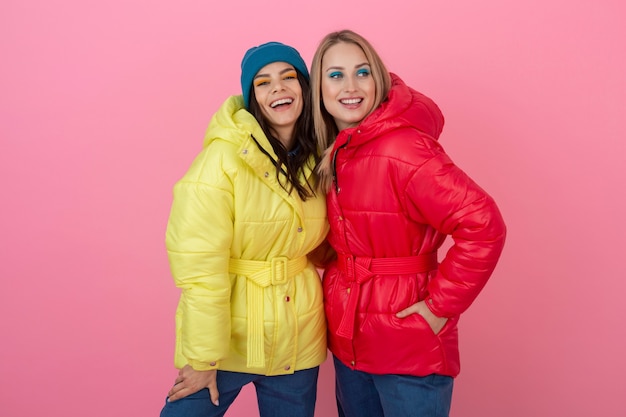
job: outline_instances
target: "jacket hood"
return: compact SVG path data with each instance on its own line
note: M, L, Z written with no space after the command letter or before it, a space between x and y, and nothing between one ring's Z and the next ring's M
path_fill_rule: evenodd
M247 163L251 165L256 169L263 174L268 168L265 164L270 163L278 158L269 140L256 119L245 107L242 95L236 95L228 98L215 113L211 119L204 138L203 147L206 148L212 143L219 140L233 144L238 149L243 149L251 146L256 147L257 145L263 148L262 158L247 158ZM302 175L308 179L313 174L314 158L312 155L311 160L302 167ZM266 158L268 154L272 159Z
M438 141L443 128L444 120L442 112L433 100L408 86L396 74L390 73L392 84L390 91L386 100L356 127L351 129L358 129L362 134L363 141L374 139L388 132L399 128L412 127Z
M245 109L242 95L235 95L228 98L215 113L210 122L205 135L203 146L206 147L216 139L223 140L234 144L240 146L253 135L259 141L264 148L273 154L272 148L254 116Z

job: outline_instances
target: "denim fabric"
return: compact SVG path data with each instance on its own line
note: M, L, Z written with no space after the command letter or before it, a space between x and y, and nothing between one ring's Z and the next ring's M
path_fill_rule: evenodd
M259 407L260 417L313 417L316 399L319 366L308 370L296 371L293 375L269 376L223 371L217 371L217 384L219 392L219 406L215 406L211 402L208 389L204 389L180 400L166 403L161 412L160 417L222 417L241 391L242 387L251 382L255 385Z
M336 386L336 392L339 417L448 417L450 409L453 386L453 378L448 376L434 375L423 377L390 374L378 375L352 370L333 357L335 366Z

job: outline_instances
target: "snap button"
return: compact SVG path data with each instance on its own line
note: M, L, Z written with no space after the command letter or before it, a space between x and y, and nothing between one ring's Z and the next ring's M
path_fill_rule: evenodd
M216 362L210 362L209 365L211 366L215 366L216 364Z
M265 172L264 175L266 178L269 177L269 173L267 172Z
M290 297L288 296L285 297L285 302L289 302L290 301Z
M289 371L291 369L290 365L288 365L284 367L285 372L286 371Z
M352 361L350 362L352 366L355 366L355 361Z
M351 288L347 288L346 292L349 294L350 294L351 290Z
M246 150L245 148L242 152L243 154L247 154L248 152L247 148Z
M303 228L302 227L298 227L297 231L299 232L297 233L301 233L303 230Z

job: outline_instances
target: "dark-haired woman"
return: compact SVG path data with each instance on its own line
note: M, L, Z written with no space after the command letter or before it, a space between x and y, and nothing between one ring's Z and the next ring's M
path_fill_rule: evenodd
M326 330L320 279L314 264L308 256L323 242L328 231L324 196L315 192L316 180L313 170L319 159L312 126L309 93L309 77L306 65L295 48L276 42L270 42L247 50L241 65L242 95L230 97L213 116L207 131L203 149L182 179L175 185L173 204L167 230L166 243L172 272L177 286L182 290L176 317L176 342L175 365L180 370L161 413L162 417L185 416L211 417L224 415L245 384L255 384L261 416L310 417L314 415L318 369L326 357Z

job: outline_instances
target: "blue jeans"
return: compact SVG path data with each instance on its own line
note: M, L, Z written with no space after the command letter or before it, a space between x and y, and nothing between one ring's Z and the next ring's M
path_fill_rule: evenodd
M215 406L211 401L208 389L204 389L194 394L173 402L166 402L161 412L160 417L222 417L238 395L243 387L251 382L255 385L260 417L313 417L316 399L319 366L311 369L297 371L290 375L270 376L223 371L217 370L217 385L219 393L219 406Z
M336 388L336 395L339 417L449 417L453 385L453 378L448 376L434 375L423 377L390 374L378 375L352 370L333 357L335 366Z

